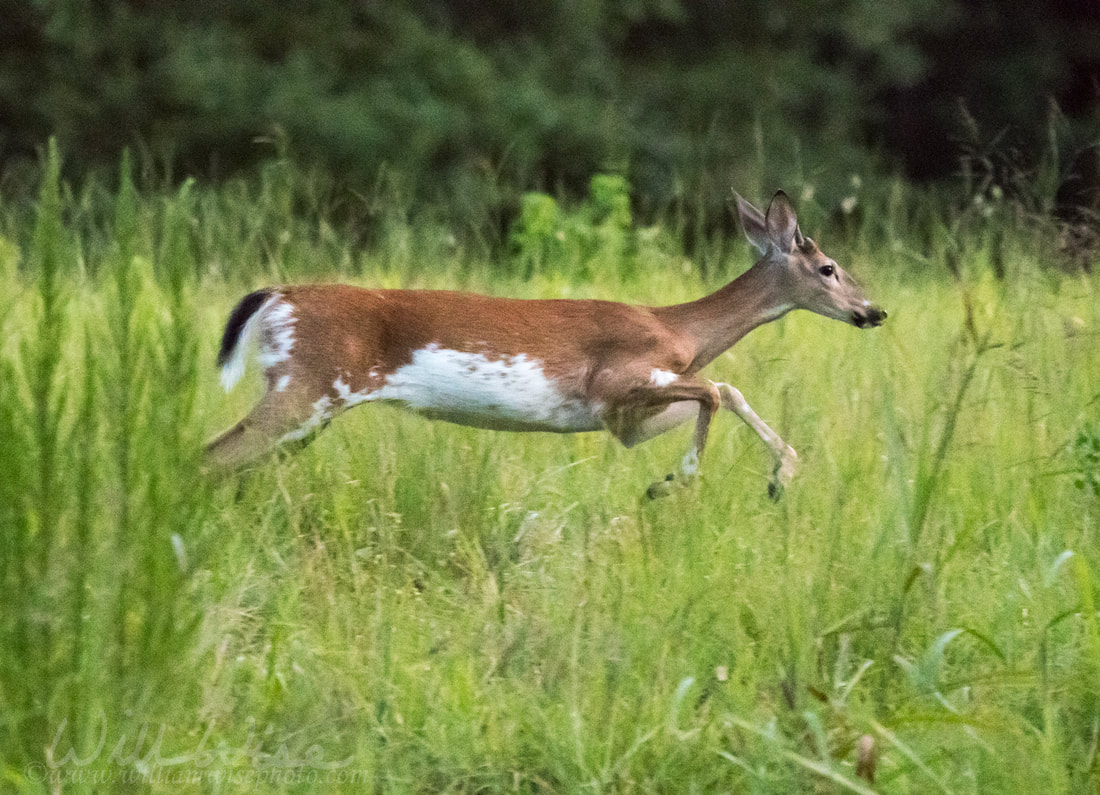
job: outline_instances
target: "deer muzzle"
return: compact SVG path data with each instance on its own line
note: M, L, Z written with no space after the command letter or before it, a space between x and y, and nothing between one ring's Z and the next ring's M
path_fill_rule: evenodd
M857 327L862 329L881 326L887 318L887 312L877 307L869 305L853 312L851 322Z

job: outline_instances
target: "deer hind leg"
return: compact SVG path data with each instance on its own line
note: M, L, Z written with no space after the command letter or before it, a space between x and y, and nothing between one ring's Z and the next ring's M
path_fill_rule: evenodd
M794 449L784 442L755 412L747 402L740 391L728 384L722 383L714 383L721 398L721 405L741 418L761 439L769 447L775 462L772 478L769 484L769 495L773 500L777 500L796 474L798 463L798 456Z
M297 449L306 445L322 430L341 408L329 395L314 399L305 389L280 391L269 389L247 416L209 442L206 447L207 460L220 469L235 469L276 448Z

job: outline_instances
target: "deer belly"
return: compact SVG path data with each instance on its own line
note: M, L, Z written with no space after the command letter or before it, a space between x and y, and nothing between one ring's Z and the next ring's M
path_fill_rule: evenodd
M428 417L464 425L495 430L573 432L600 430L603 426L599 418L599 406L579 397L570 396L544 371L540 362L523 354L499 358L490 358L482 354L456 351L431 345L415 352L411 363L402 366L386 376L382 385L365 396L366 400L378 400L397 403L410 410Z

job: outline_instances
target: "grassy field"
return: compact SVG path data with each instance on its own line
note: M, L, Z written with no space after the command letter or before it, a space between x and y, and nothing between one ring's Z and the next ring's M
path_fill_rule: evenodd
M124 187L109 200L66 191L48 171L34 212L5 211L0 263L4 289L0 408L0 544L0 740L3 788L29 792L117 790L463 792L1095 792L1100 721L1100 345L1100 297L1095 279L1057 273L1037 237L1005 238L946 226L930 245L897 228L881 244L822 242L891 314L884 328L864 332L802 312L756 331L707 371L738 386L757 410L801 454L802 470L780 503L767 500L768 457L759 441L729 413L716 419L700 482L655 503L640 498L647 485L673 468L689 440L687 428L627 452L607 435L495 434L429 422L380 405L349 412L298 456L268 463L229 483L202 477L200 442L244 413L260 390L256 376L225 397L212 362L225 313L247 289L271 281L329 277L369 284L463 287L519 296L594 296L666 304L701 296L750 264L746 246L732 242L708 259L706 279L653 229L624 239L603 228L572 252L536 252L509 277L428 226L386 225L379 245L362 253L323 222L269 194L181 192L157 199ZM874 743L875 783L855 775L859 746Z

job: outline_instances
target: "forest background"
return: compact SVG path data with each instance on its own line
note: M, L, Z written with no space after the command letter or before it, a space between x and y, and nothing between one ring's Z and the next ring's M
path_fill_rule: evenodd
M746 164L758 161L763 147L774 153L769 173L752 175L771 187L795 175L815 184L823 203L839 205L851 175L885 169L922 182L958 176L961 156L1001 155L1000 171L1032 170L1048 150L1053 108L1061 128L1065 173L1076 153L1093 143L1100 105L1100 5L1094 0L930 0L918 3L635 0L385 0L96 2L3 0L0 45L0 162L8 195L33 186L38 153L47 136L57 136L69 176L104 169L114 173L122 148L131 147L160 179L223 178L285 151L334 175L350 191L387 179L399 181L403 195L447 213L460 229L491 223L506 228L525 190L580 197L597 171L627 175L635 208L645 219L679 201L704 214L707 226L730 224L723 209L730 185L745 185ZM1095 150L1083 166L1096 189Z

